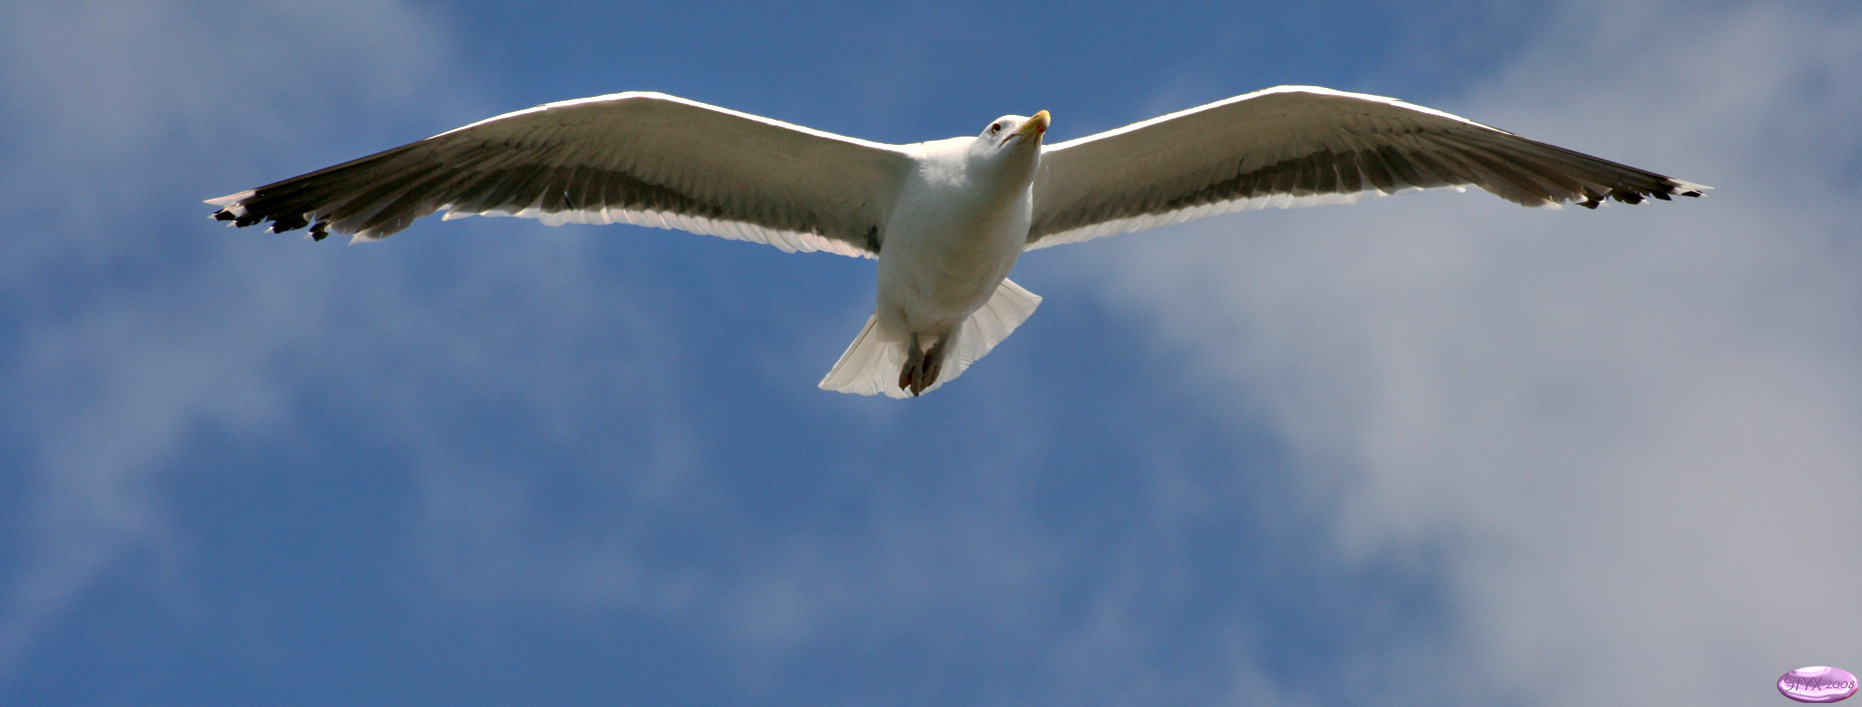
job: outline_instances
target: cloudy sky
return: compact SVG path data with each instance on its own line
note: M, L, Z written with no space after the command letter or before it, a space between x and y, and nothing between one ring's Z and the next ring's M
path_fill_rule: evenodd
M1805 664L1862 669L1862 518L1855 511L1862 466L1862 138L1862 10L1854 2L1617 0L1115 5L454 2L427 0L17 0L0 5L0 206L8 215L0 289L0 703L205 703L1066 704L1411 705L1776 704L1775 678ZM1015 279L1047 300L1028 323L959 381L917 401L848 397L814 388L871 311L873 263L656 230L487 219L421 223L383 243L353 246L220 228L202 201L542 102L626 90L658 90L853 136L896 143L972 134L1000 114L1052 110L1056 141L1273 85L1292 82L1396 96L1568 147L1717 187L1706 200L1590 210L1523 210L1483 194L1417 193L1345 207L1256 212L1031 254Z

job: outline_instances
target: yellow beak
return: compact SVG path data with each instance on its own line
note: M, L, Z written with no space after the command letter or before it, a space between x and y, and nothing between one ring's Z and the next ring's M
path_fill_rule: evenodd
M1024 123L1016 132L1024 139L1028 139L1039 136L1045 133L1050 124L1051 120L1049 112L1045 110L1041 110Z

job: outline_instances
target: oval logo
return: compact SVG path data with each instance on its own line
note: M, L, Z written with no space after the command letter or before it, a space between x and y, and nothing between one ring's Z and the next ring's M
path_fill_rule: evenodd
M1824 666L1810 666L1788 672L1779 678L1777 686L1781 694L1793 700L1808 703L1832 703L1848 698L1857 692L1857 677L1842 669Z

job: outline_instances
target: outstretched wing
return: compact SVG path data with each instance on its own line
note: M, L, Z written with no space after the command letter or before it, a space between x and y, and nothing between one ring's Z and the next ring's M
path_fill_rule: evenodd
M879 249L879 229L912 159L897 148L835 135L662 94L622 93L548 104L499 116L370 156L207 202L222 208L214 216L243 227L269 221L275 233L309 226L313 239L335 232L373 241L403 230L414 220L442 209L451 218L473 215L534 217L548 224L622 222L765 243L787 251L823 251L873 257Z
M1473 185L1525 206L1552 206L1571 201L1592 208L1607 199L1637 204L1649 197L1666 200L1672 195L1700 196L1705 187L1527 139L1445 113L1387 98L1312 87L1276 87L1048 147L1035 181L1033 222L1027 248L1033 249L1144 229L1252 208L1348 202L1364 195L1433 187Z

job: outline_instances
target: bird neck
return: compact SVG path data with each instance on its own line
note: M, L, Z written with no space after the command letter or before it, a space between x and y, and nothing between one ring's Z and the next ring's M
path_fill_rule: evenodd
M971 179L983 180L998 185L1004 193L1012 193L1032 182L1039 159L1039 145L1016 145L1005 148L983 144L981 139L966 152L964 169Z

